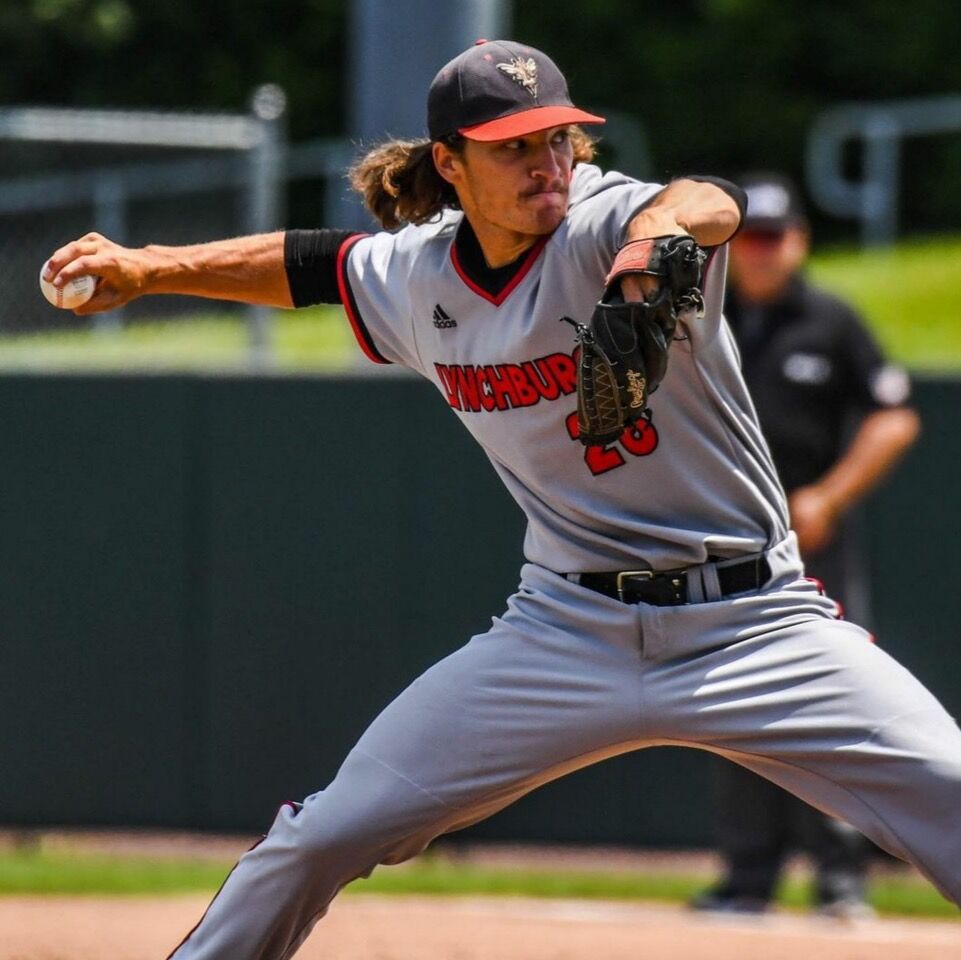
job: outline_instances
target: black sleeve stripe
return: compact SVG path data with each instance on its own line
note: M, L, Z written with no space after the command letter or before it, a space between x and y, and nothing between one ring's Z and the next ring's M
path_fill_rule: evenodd
M344 241L353 235L350 231L327 229L310 230L290 230L285 233L284 252L285 269L294 307L303 307L322 303L333 304L342 302L337 275L337 258Z
M336 255L336 275L339 293L339 300L342 304L360 348L373 363L388 364L392 362L383 356L377 348L362 318L347 275L347 267L350 251L366 234L350 234L342 242Z

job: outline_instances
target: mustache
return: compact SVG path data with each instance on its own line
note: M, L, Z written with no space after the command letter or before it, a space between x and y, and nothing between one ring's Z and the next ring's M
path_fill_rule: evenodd
M555 192L566 195L569 191L567 184L560 180L549 183L536 185L521 192L521 197L530 197L538 195L542 193Z

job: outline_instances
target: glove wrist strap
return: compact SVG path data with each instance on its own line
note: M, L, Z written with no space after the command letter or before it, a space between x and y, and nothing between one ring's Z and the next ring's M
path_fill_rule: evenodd
M650 273L655 274L659 271L651 266L652 257L657 249L657 241L665 238L659 237L631 240L624 244L617 253L605 281L605 286L609 287L614 280L627 273Z

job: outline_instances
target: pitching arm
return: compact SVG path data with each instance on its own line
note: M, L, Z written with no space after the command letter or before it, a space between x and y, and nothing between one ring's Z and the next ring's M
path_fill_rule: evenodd
M285 266L285 232L277 232L194 245L173 247L157 245L135 248L124 247L97 233L91 233L62 247L51 256L43 277L59 287L80 276L90 274L100 278L93 299L74 311L79 315L93 314L117 308L139 297L150 294L180 294L277 307L294 306Z

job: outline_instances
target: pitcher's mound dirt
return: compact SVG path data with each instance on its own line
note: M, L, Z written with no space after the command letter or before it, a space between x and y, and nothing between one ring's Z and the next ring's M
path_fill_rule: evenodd
M382 897L356 895L340 898L298 954L298 960L596 960L824 960L957 960L961 955L961 925L955 923L872 919L851 924L790 915L774 915L749 921L694 915L680 908L600 902L483 898ZM157 898L13 897L0 899L0 960L161 960L205 910L206 896Z

